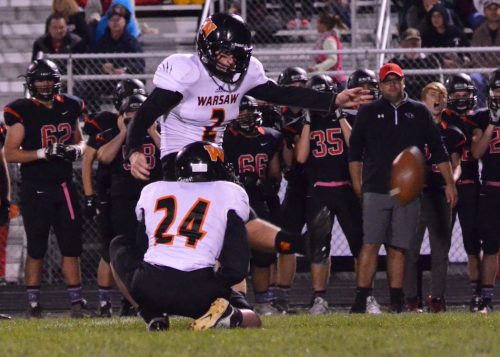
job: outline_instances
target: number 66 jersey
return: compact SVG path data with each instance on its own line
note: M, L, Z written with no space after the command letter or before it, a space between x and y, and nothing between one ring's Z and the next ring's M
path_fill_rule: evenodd
M191 271L214 266L216 260L219 256L225 239L231 239L231 236L225 237L228 224L228 211L233 210L244 222L248 221L250 208L246 192L239 186L233 183L225 181L199 182L175 182L159 181L148 185L143 189L136 207L137 219L144 222L149 243L148 249L144 257L144 261L154 265L165 266L184 271Z
M238 117L240 102L245 93L257 86L269 81L264 72L263 66L256 58L252 57L245 77L236 85L229 85L209 75L197 55L176 54L168 57L158 66L153 81L156 87L180 93L183 97L180 103L167 114L161 122L161 158L170 153L177 152L186 145L193 142L203 140L217 143L221 143L224 130L227 124Z

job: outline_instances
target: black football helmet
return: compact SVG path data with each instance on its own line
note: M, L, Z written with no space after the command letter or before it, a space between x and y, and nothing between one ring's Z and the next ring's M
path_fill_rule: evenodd
M353 72L352 72L348 79L347 86L348 89L360 87L365 84L369 84L378 89L378 83L377 78L374 71L367 69L359 69Z
M61 88L61 77L60 72L57 66L53 61L46 59L40 59L32 62L28 68L25 77L28 90L32 98L34 98L45 101L52 101L55 95L60 94ZM34 84L35 81L53 81L54 83L52 86L43 88L41 90L37 90Z
M307 73L303 68L299 67L289 67L287 68L281 72L278 78L277 83L282 86L287 86L292 84L296 82L301 82L306 83L308 79L308 75Z
M123 99L134 94L139 94L147 97L147 92L145 86L143 82L137 79L126 79L119 82L116 86L113 92L113 103L116 110L120 111L122 104Z
M126 113L131 112L136 112L144 102L147 98L145 95L139 94L133 94L123 99L122 104L119 111L122 116Z
M251 32L240 16L220 13L212 15L205 19L200 28L197 38L197 49L199 57L209 74L217 78L226 83L235 84L241 80L245 75L248 68L252 52L251 37ZM230 54L235 58L235 66L231 68L224 68L218 63L217 56L219 52Z
M338 88L336 83L334 82L330 76L323 74L316 74L318 75L314 75L306 82L306 87L317 91L322 92L336 93L338 92Z
M445 84L448 94L447 106L458 113L464 113L469 110L473 109L477 102L477 91L472 80L471 80L470 76L464 73L458 73L450 76L446 79ZM460 91L464 91L468 92L468 98L453 99L452 94Z
M257 101L252 96L244 95L240 103L239 109L239 113L238 117L234 123L234 127L239 131L240 131L244 134L248 134L253 133L257 126L260 126L262 123L262 114L259 108Z
M225 180L229 177L224 162L224 152L221 147L213 143L205 141L197 141L183 147L178 153L176 157L175 170L177 181L198 182L203 182Z
M500 89L500 68L498 68L490 74L488 85L488 106L490 110L491 115L496 117L500 116L500 96L495 96L494 91Z

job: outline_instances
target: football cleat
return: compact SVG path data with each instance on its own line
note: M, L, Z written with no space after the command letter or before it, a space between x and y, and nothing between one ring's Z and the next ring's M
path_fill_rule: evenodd
M312 263L325 263L330 257L330 246L331 238L332 220L330 211L327 207L323 207L317 214L312 221L308 234L304 237L310 241L305 243L310 249L307 253L308 257Z
M380 306L374 296L368 296L366 300L366 313L376 315L382 314L382 312L380 308Z
M123 298L122 298L121 302L121 306L119 315L120 317L135 316L137 315L136 311L127 299Z
M26 311L26 318L30 319L32 318L36 318L38 319L43 318L43 310L42 306L38 303L31 303Z
M157 317L152 319L147 325L147 330L151 332L155 332L168 330L169 326L169 321L168 316L166 317L161 316L163 317Z
M481 314L488 314L493 311L493 306L491 302L492 301L485 301L483 300L478 308L478 310L477 312Z
M432 297L430 294L427 301L428 311L434 313L446 312L446 303L444 297Z
M99 317L103 317L110 318L112 315L112 306L110 301L101 301L100 304L97 316Z
M391 303L388 308L388 312L391 313L398 314L402 313L407 312L405 305L400 303Z
M420 299L417 297L410 297L405 299L405 307L408 312L421 313L423 312L423 309L421 308Z
M471 299L469 307L470 307L470 312L478 312L479 310L479 308L482 302L482 299L480 295L473 295Z
M260 316L269 316L274 315L281 314L280 310L276 307L270 302L266 303L258 303L254 304L254 309L256 313Z
M311 306L308 311L309 311L309 314L314 315L320 315L329 313L328 302L323 298L319 296L315 296L313 300Z
M11 320L12 318L11 316L4 314L0 314L0 320Z
M83 298L80 302L74 303L71 306L70 317L73 318L91 318L96 316L95 312L91 310L87 303L88 302L84 299Z
M231 317L236 313L236 309L231 306L227 300L222 298L217 298L211 305L208 311L202 316L194 321L191 326L191 330L199 331L208 329L213 328L222 328L227 329L233 327L231 323Z

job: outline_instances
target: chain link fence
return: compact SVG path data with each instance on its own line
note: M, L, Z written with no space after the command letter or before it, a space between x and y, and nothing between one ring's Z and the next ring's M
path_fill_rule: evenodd
M63 78L68 92L83 97L89 107L96 111L111 109L111 90L116 82L124 78L136 78L145 80L149 88L152 89L151 79L158 64L171 53L160 53L128 54L113 54L112 59L121 63L128 70L122 75L103 75L99 70L106 61L110 61L109 55L101 54L63 55L54 55L49 57L64 65L66 73ZM405 71L407 79L407 90L411 90L415 87L422 87L431 80L443 80L445 76L452 73L465 72L470 73L475 79L480 99L485 93L484 75L494 69L487 67L475 67L463 68L459 66L449 66L438 57L451 53L460 54L473 54L473 57L500 63L500 48L454 48L453 52L449 49L413 49L361 50L347 49L338 53L343 56L351 56L353 60L344 69L346 76L358 68L369 68L376 70L377 57L382 56L385 62L394 57L400 58L417 52L418 58L434 56L440 66L430 67L425 61L417 62L412 68ZM265 50L256 45L255 55L264 63L270 77L276 79L279 73L287 66L304 66L311 61L311 56L317 53L325 53L325 51L303 50ZM95 283L97 267L99 260L99 239L95 221L84 218L83 236L84 248L81 260L83 284ZM49 249L47 253L43 278L45 283L52 284L63 282L59 267L60 258L55 237L51 234ZM453 230L452 244L449 255L450 263L466 263L466 255L463 249L460 225L456 224ZM333 230L332 255L339 256L349 255L349 249L341 229L336 223ZM80 167L75 167L75 178L83 201ZM421 253L429 254L429 244L426 236ZM19 183L18 170L12 170L13 177L12 182ZM18 202L16 184L14 184L13 202ZM339 72L327 72L334 75ZM282 191L286 185L282 185Z

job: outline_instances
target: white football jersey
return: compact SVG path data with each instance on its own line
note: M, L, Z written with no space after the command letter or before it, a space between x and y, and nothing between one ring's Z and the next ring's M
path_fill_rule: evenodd
M219 256L223 245L227 221L228 210L234 210L246 223L250 212L248 196L243 188L233 183L225 181L205 182L199 183L158 181L144 187L136 207L136 213L140 222L144 217L149 246L143 260L151 264L171 267L183 271L190 271L214 266L216 260Z
M247 73L237 88L233 92L226 91L228 86L210 76L197 55L176 54L168 57L158 66L153 81L156 87L181 93L184 97L179 104L168 113L161 121L161 157L171 153L177 152L186 145L193 142L203 140L214 142L220 145L224 130L229 122L237 118L242 97L251 89L268 81L261 62L252 56Z

